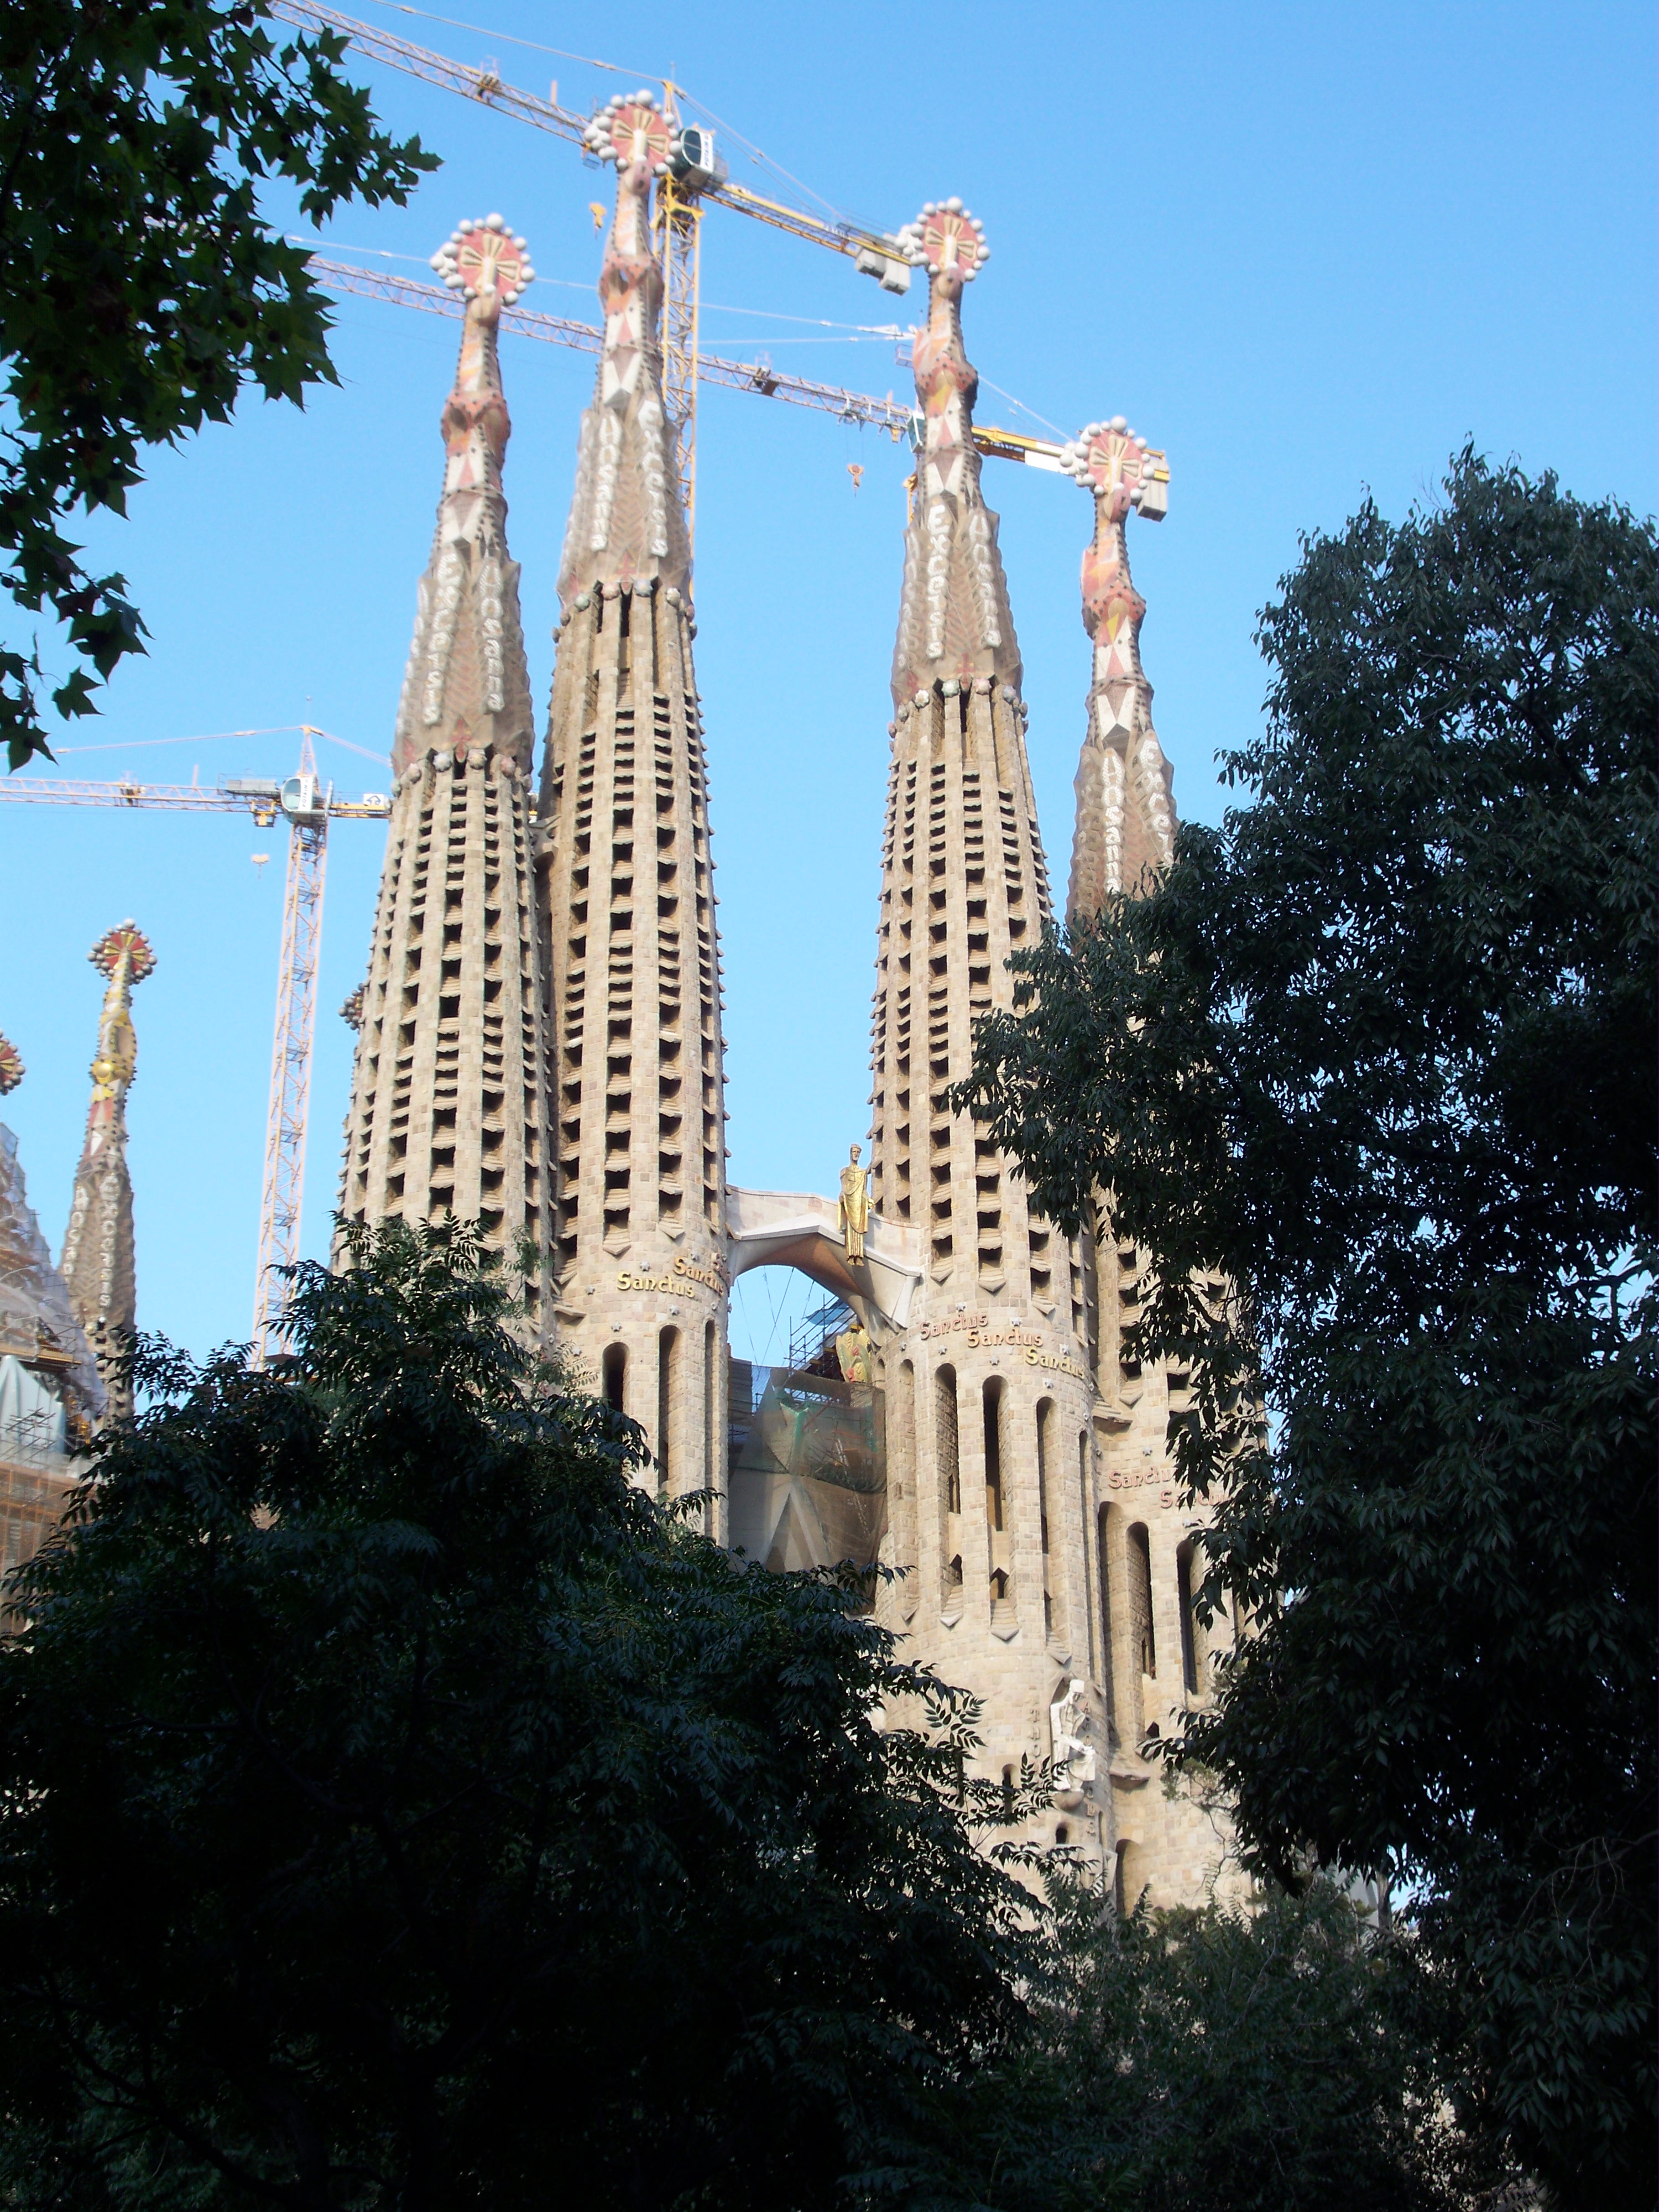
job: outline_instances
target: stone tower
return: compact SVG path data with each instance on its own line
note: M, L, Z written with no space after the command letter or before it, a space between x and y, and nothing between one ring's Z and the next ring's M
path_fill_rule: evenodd
M977 379L963 352L960 300L986 255L979 225L954 201L928 208L903 236L930 280L928 321L915 342L915 379L923 421L892 682L895 705L878 933L872 1051L872 1200L878 1215L915 1227L923 1273L903 1328L885 1333L877 1353L886 1409L891 1559L908 1575L885 1599L918 1654L984 1699L982 1762L992 1775L1051 1753L1068 1762L1057 1821L1061 1840L1100 1863L1111 1848L1104 1674L1095 1551L1094 1324L1091 1256L1030 1212L1017 1173L971 1117L950 1111L948 1089L969 1073L975 1021L1012 1001L1009 954L1036 942L1052 911L1025 747L1020 661L992 515L984 504L970 419Z
M1123 1340L1148 1291L1144 1255L1111 1231L1109 1200L1099 1207L1094 1534L1109 1726L1114 1888L1130 1908L1145 1890L1152 1904L1198 1903L1209 1892L1237 1887L1237 1869L1224 1867L1232 1832L1225 1810L1184 1779L1166 1790L1160 1773L1138 1755L1150 1732L1179 1731L1182 1708L1206 1698L1213 1680L1213 1647L1229 1640L1224 1621L1206 1632L1193 1611L1206 1510L1181 1506L1169 1446L1169 1419L1185 1407L1187 1376L1164 1364L1130 1358ZM1165 459L1118 418L1091 426L1063 452L1062 465L1094 500L1094 536L1082 562L1082 614L1094 653L1086 730L1076 779L1076 817L1067 921L1086 921L1113 893L1139 894L1172 858L1175 823L1170 770L1151 720L1152 695L1138 647L1146 605L1130 578L1126 525L1131 508L1153 521L1165 515L1169 473Z
M670 126L643 94L610 104L590 128L589 147L618 170L617 207L599 281L605 331L594 398L581 422L576 480L558 583L562 604L541 794L541 902L555 1020L555 1104L557 1146L556 1334L598 1389L642 1425L658 1456L657 1482L671 1496L721 1481L725 1451L726 1314L723 1048L705 757L693 664L689 544L664 397L659 326L664 281L649 234L649 191L670 155Z
M485 1243L517 1267L526 1236L538 1250L522 1271L526 1328L535 1340L544 1334L550 1200L544 1166L548 1086L544 981L532 895L532 703L519 610L518 568L507 553L501 465L511 430L496 350L500 313L532 277L522 241L495 216L459 227L433 263L467 301L455 386L444 409L445 479L392 747L392 811L359 1028L342 1185L342 1212L356 1222L480 1221Z
M97 1050L90 1070L94 1086L59 1269L74 1313L95 1354L111 1418L131 1413L131 1392L112 1371L136 1317L136 1270L132 1190L126 1155L125 1099L136 1072L137 1044L131 1009L131 991L154 970L155 958L147 941L131 920L106 933L88 957L108 981L100 1018Z

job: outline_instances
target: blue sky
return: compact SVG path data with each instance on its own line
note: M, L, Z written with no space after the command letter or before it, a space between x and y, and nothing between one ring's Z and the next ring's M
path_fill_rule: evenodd
M1142 9L649 5L594 11L480 0L471 29L357 0L389 28L580 108L671 69L697 100L836 208L892 229L928 199L959 192L985 222L994 258L967 301L981 419L1065 430L1118 411L1170 455L1170 519L1131 529L1157 720L1186 816L1219 815L1213 757L1256 726L1264 684L1251 632L1304 531L1337 526L1369 488L1390 515L1427 494L1464 439L1594 497L1654 507L1654 21L1638 4L1167 4ZM905 458L880 436L757 398L706 391L702 400L696 596L726 979L732 1179L757 1188L823 1189L867 1121L867 1030ZM158 456L125 523L97 522L88 540L127 573L152 633L149 656L118 674L100 720L65 732L63 773L164 781L288 770L305 720L375 757L321 748L343 789L379 788L435 502L454 325L347 297L334 343L341 383L299 411L248 400L236 422ZM1 1022L29 1071L5 1106L49 1240L59 1243L82 1123L100 987L85 954L104 928L131 914L153 938L160 964L137 999L141 1067L131 1104L142 1322L198 1350L248 1331L282 885L283 840L239 820L36 807L0 811ZM587 204L609 194L568 145L395 73L364 66L383 116L445 157L408 210L344 213L331 249L415 273L459 217L498 209L529 238L540 277L526 305L591 319L599 250ZM703 344L878 393L910 390L892 342L844 327L906 320L909 311L838 259L723 212L705 225ZM1089 507L1067 480L987 463L1026 666L1034 773L1052 872L1064 883L1088 658L1076 587ZM546 697L557 558L590 360L510 338L503 357L515 428L507 475L535 691ZM349 1035L334 1012L363 971L383 831L343 823L331 840L305 1242L324 1251L349 1078ZM782 1352L787 1285L763 1276L733 1319L737 1349ZM614 59L623 78L511 40ZM734 145L733 173L764 189L768 175Z

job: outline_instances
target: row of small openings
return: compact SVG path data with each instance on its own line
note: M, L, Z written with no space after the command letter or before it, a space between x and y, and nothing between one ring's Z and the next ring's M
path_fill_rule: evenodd
M1001 1379L994 1377L982 1389L983 1458L988 1557L987 1565L989 1593L994 1607L1009 1604L1012 1587L1003 1468L1002 1434L1004 1385ZM933 1375L935 1465L948 1541L962 1510L959 1419L956 1370L943 1365ZM946 1560L944 1576L947 1590L960 1590L964 1581L961 1552L954 1551Z
M1146 1725L1141 1682L1157 1680L1158 1668L1150 1534L1146 1523L1135 1522L1124 1530L1124 1569L1128 1596L1127 1634L1132 1711L1127 1717L1136 1734ZM1176 1556L1176 1613L1181 1642L1182 1684L1188 1697L1197 1698L1204 1687L1194 1608L1195 1546L1190 1539L1177 1546ZM1110 1506L1100 1509L1098 1538L1103 1638L1107 1657L1109 1707L1113 1666L1110 1590L1112 1572L1111 1532L1117 1520Z

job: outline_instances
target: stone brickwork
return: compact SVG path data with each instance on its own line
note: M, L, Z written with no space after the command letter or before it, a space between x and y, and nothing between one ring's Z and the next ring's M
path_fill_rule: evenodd
M723 1052L706 757L693 662L690 550L663 392L659 326L664 283L648 227L650 185L668 158L669 126L643 96L612 103L593 123L590 145L618 169L617 208L599 281L605 335L593 402L582 418L576 482L559 577L562 610L540 798L541 904L555 1019L557 1339L595 1387L641 1425L657 1457L651 1480L670 1496L724 1482L726 1388L726 1168Z
M485 1243L513 1263L526 1236L539 1255L522 1273L526 1329L537 1341L545 1334L550 1216L547 1159L548 1062L541 946L533 901L532 711L518 603L518 567L507 554L501 463L511 429L495 348L500 311L531 278L523 246L496 218L459 228L435 262L467 301L456 384L443 413L446 475L392 745L393 804L365 988L349 1003L359 1023L340 1209L355 1222L482 1222Z

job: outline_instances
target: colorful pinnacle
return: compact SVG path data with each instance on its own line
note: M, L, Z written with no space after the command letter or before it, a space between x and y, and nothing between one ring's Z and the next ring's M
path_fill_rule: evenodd
M925 266L935 273L956 272L967 281L974 279L991 252L983 238L983 226L957 197L942 202L925 204L921 215L895 234L914 265Z
M17 1088L25 1073L24 1065L17 1050L6 1037L0 1034L0 1097L4 1097Z
M526 240L509 232L501 216L493 212L481 222L465 219L431 258L430 264L448 289L461 291L469 301L493 292L503 305L512 305L534 279L535 271L530 264Z
M585 149L604 161L613 162L620 171L641 161L652 175L661 175L666 171L673 143L673 129L651 90L643 89L630 95L617 95L593 118L582 138Z
M125 980L129 988L137 986L154 971L156 961L149 943L131 919L106 932L87 957L104 976L112 980L125 955Z
M1060 466L1084 488L1109 501L1112 520L1121 520L1132 505L1148 520L1160 520L1167 510L1168 466L1164 453L1150 448L1120 415L1108 422L1089 424L1079 438L1062 447Z

